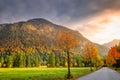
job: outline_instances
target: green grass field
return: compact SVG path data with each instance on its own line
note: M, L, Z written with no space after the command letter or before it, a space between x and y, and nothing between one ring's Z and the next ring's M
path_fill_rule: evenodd
M0 80L64 80L64 78L67 72L67 68L0 68ZM90 69L88 68L71 68L71 72L72 74L75 78L78 77L82 76L86 74L90 73Z

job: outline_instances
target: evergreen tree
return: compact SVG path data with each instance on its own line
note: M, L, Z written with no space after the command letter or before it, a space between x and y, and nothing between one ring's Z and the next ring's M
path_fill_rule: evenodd
M35 56L35 66L38 67L39 65L39 55L37 53Z
M35 67L35 55L33 54L31 54L31 67Z
M39 61L38 65L41 66L42 60L41 54L40 56L39 54L38 61Z
M30 55L26 55L26 67L31 67L31 56Z
M5 57L1 56L0 61L0 66L1 68L4 63L4 58Z
M13 68L13 56L11 55L12 56L7 56L7 67L11 68L12 66Z
M26 66L26 56L25 58L24 54L20 54L19 57L20 55L19 62L19 67L21 67L21 68Z
M50 56L49 61L50 67L55 67L55 54L52 52Z
M60 65L60 60L57 54L56 57L55 63L56 67L59 67Z
M26 57L24 53L23 58L23 66L26 67Z
M68 63L67 65L67 61L66 57L63 58L63 64L62 62L63 66L63 67L67 67Z
M19 53L15 53L14 57L13 58L13 67L19 67L19 63L20 57L18 54Z
M80 58L82 57L78 56L77 59L76 63L77 61L77 66L80 67L81 67L81 59Z

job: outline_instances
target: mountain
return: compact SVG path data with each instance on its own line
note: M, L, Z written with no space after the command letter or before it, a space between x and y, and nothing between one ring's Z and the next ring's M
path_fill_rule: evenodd
M26 21L19 22L11 24L0 24L0 47L33 47L42 45L47 46L54 45L55 43L56 38L60 31L64 29L66 31L68 31L74 33L75 37L77 37L79 40L79 45L75 50L76 53L82 52L83 51L86 44L90 43L94 45L98 48L99 51L101 56L107 55L106 54L108 50L109 49L103 46L92 42L85 38L82 34L77 31L72 30L60 25L57 25L47 20L40 18L36 18L38 19L33 19Z
M118 45L120 43L120 39L115 39L107 43L104 43L103 46L110 48L113 46Z

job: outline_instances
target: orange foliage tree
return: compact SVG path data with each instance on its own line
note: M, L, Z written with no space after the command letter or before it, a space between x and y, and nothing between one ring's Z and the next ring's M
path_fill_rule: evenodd
M118 62L116 62L119 58L120 60L120 53L117 49L117 46L113 46L115 47L111 47L111 49L109 50L106 62L108 66L112 66Z
M96 58L100 55L98 55L98 51L97 48L90 44L86 45L86 50L84 54L84 60L85 62L89 62L91 67L90 66L92 72L92 68L93 64L92 63L94 59L98 59Z
M73 33L69 31L61 30L60 33L59 33L57 38L56 41L57 48L61 49L62 50L66 53L67 53L67 57L68 59L67 58L68 68L68 72L67 77L68 79L71 78L70 67L70 50L76 47L78 43L78 40Z

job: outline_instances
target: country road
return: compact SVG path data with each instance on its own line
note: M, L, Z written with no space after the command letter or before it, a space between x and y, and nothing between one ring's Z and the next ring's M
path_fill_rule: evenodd
M87 75L77 79L78 80L120 80L120 73L117 72L109 68L105 67L103 68L102 68L99 70Z

